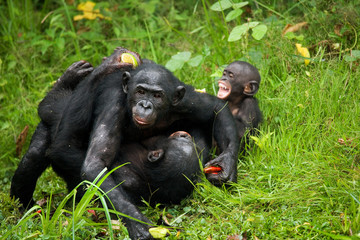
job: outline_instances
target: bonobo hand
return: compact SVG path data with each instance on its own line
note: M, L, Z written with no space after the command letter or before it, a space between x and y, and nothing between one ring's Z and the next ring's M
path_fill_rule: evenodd
M61 84L63 87L68 86L66 87L72 88L77 85L80 81L94 70L93 66L89 63L84 60L82 60L72 64L56 82L57 83L63 83Z
M219 172L213 172L206 174L207 179L213 184L216 186L220 186L225 183L230 182L236 182L237 180L237 158L233 156L229 153L223 153L216 158L212 160L205 164L205 167L211 167L209 166L220 167L222 170Z
M109 73L112 72L117 69L124 68L126 68L123 70L130 70L141 64L142 62L141 58L139 54L131 51L122 47L117 47L114 51L112 55L108 57L104 57L103 60L102 64L100 65L101 71L105 71L105 73ZM124 53L125 53L129 54L129 58L125 59L128 60L130 57L130 61L126 61L125 62L123 57L122 57ZM106 67L106 70L102 68L102 66Z

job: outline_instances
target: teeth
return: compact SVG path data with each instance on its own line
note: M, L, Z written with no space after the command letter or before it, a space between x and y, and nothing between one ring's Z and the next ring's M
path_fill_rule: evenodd
M219 82L219 87L221 90L225 90L227 91L230 89L228 88L224 85L225 84L220 83Z

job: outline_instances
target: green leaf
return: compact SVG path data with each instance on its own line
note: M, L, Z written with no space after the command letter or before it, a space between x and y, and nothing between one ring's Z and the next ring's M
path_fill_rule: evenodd
M57 38L56 40L56 44L59 49L62 50L65 48L65 39L63 38Z
M209 76L211 77L220 78L223 74L224 68L218 68L214 73Z
M239 8L240 9L233 10L228 13L225 19L226 22L228 22L236 18L242 14L243 12L243 10Z
M235 9L238 9L243 7L249 4L248 3L246 0L246 2L242 2L234 4L233 5L232 7Z
M249 30L248 23L246 23L239 26L236 26L231 32L228 39L229 42L233 42L238 40Z
M249 23L249 28L253 28L257 26L260 22L253 21L255 22L249 22L248 25Z
M352 50L351 52L352 56L358 59L360 58L360 50Z
M175 60L180 60L185 62L189 60L191 56L191 52L186 52L187 51L183 52L180 52L175 55L174 54L171 58Z
M353 56L347 55L345 55L344 58L345 61L348 62L352 62L357 60L357 58Z
M232 1L226 0L222 0L220 1L219 1L213 4L210 8L211 10L216 11L222 11L227 9L233 6L234 5L230 2Z
M0 87L3 87L8 83L7 80L3 79L0 83Z
M209 56L211 53L210 47L205 43L204 44L202 51L203 55L205 56Z
M114 26L114 30L113 28L115 36L118 38L119 38L121 33L120 32L119 28L115 27Z
M297 41L302 41L304 40L304 36L303 34L299 35L296 35L292 32L288 32L283 36L285 37L289 39L289 40L294 39L299 40Z
M190 66L195 67L199 66L202 60L203 60L203 56L202 55L198 55L192 58L187 62Z
M263 24L257 26L252 29L252 37L257 40L259 40L263 38L267 31L267 26Z
M171 71L173 72L174 71L182 68L184 64L184 61L180 60L178 60L171 58L173 59L171 59L166 63L165 67Z

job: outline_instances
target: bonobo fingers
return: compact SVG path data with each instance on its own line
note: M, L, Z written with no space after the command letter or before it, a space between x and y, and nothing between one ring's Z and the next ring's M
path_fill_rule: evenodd
M205 168L210 170L205 173L207 178L210 182L216 186L220 186L226 183L235 182L237 181L237 171L236 162L230 161L223 156L219 156L219 157L212 160L208 162L205 166Z
M140 55L136 52L134 52L122 47L117 47L111 56L104 59L104 63L106 62L113 65L117 68L127 67L131 66L130 67L134 68L141 64L142 62Z
M94 70L93 66L88 62L82 60L72 64L57 81L57 84L61 83L62 88L63 87L69 87L71 88L75 86Z

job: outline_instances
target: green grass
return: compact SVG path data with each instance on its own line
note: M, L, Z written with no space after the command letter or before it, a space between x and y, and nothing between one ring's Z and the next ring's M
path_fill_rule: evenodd
M263 79L257 95L264 117L258 138L249 141L250 149L246 155L239 158L238 173L238 182L229 189L217 188L205 181L197 185L196 192L179 205L151 208L146 206L141 209L155 223L162 212L166 214L173 226L182 228L179 239L225 239L229 236L252 239L343 239L360 238L360 81L359 59L349 63L343 59L359 48L358 38L360 27L359 4L355 1L283 1L269 0L250 3L251 11L233 21L226 23L224 17L227 13L210 11L211 1L172 1L164 4L157 0L147 1L145 7L137 1L109 1L96 4L103 14L112 20L84 20L74 23L71 18L79 13L73 5L68 5L61 1L47 0L43 3L27 0L17 2L10 0L0 4L0 128L2 135L0 142L0 235L9 239L69 238L80 239L98 238L105 233L104 239L110 238L106 214L110 211L99 211L98 219L93 218L85 210L99 207L87 198L79 205L73 206L71 194L66 197L65 185L51 170L47 170L38 182L35 194L35 200L51 197L42 209L42 214L35 213L36 208L24 218L18 209L18 203L9 197L10 181L20 159L15 154L15 140L25 126L29 125L29 135L23 149L22 155L26 150L39 119L36 112L37 106L52 84L71 63L80 59L85 59L96 65L117 46L123 46L139 52L145 58L156 59L158 63L165 65L177 52L190 51L193 57L200 54L205 57L197 68L186 64L175 73L180 79L199 88L206 88L210 94L215 94L216 78L210 76L220 67L238 59L248 60L258 68ZM261 41L254 40L249 34L237 42L227 42L228 35L234 27L245 22L247 18L266 24L269 30ZM303 41L290 40L281 36L282 30L287 23L293 24L307 20L308 26L295 34L305 36ZM310 49L312 62L306 67L302 58L297 55L295 46L297 42ZM127 238L126 228L122 227L111 235L120 239ZM342 24L341 36L334 33L335 24ZM169 239L177 239L175 229ZM338 49L332 48L334 43L340 44Z

